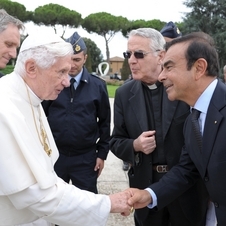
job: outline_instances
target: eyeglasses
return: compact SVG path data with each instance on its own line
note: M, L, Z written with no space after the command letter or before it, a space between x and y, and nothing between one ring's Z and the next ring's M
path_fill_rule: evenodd
M150 53L154 51L145 52L139 51L130 52L132 51L125 51L127 52L123 52L123 55L125 59L129 59L133 53L135 55L133 56L137 59L143 59L145 55L149 54ZM159 50L155 50L154 52L161 51Z

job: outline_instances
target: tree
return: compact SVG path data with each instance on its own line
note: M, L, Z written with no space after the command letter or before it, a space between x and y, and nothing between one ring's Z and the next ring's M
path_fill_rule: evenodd
M82 23L82 26L87 32L92 33L96 33L99 35L103 36L105 41L106 46L106 50L107 62L109 62L110 54L108 43L109 45L109 43L117 32L121 31L124 26L129 22L126 18L119 16L117 17L105 12L98 12L100 13L91 14L85 18L84 19Z
M87 54L88 56L85 63L85 66L90 73L93 72L92 67L92 60L90 52L90 51L89 47L87 50Z
M185 14L183 26L183 30L187 33L195 31L202 31L208 34L214 38L219 55L220 66L223 67L226 63L226 22L225 24L226 18L226 0L188 0L183 3L189 8L191 8L191 12Z
M96 72L97 67L98 69L99 62L100 64L103 60L103 54L102 56L101 51L97 46L91 39L87 38L82 37L84 38L83 39L85 43L88 50L88 58L90 58L91 62L91 69L89 69L93 72ZM86 65L87 67L87 64Z
M125 58L122 66L121 75L121 79L123 80L127 80L131 74L130 68L128 63L128 59L126 57L126 60Z
M33 22L39 25L41 25L50 26L54 28L55 33L57 33L57 25L59 25L63 27L63 32L61 36L63 38L64 35L67 27L73 28L77 28L81 24L82 20L81 14L75 11L69 9L57 4L53 4L51 3L43 6L39 6L39 7L35 9Z
M25 6L19 3L10 1L8 0L0 0L0 7L1 9L5 9L7 13L17 18L23 22L26 22L32 20L32 12L26 10Z
M150 20L148 21L142 20L128 21L127 26L124 26L122 29L122 33L126 38L128 34L131 30L141 28L147 27L156 29L157 30L161 30L163 26L164 26L166 22L161 21L156 19L152 20Z

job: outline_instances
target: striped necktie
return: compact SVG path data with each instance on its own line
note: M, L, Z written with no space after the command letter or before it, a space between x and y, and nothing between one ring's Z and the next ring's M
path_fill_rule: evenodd
M195 135L200 151L201 151L202 147L202 136L199 123L198 120L199 117L201 112L198 110L193 108L192 111L191 119L193 131L194 131Z

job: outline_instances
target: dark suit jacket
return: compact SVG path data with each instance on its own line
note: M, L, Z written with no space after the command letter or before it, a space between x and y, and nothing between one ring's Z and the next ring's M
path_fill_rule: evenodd
M158 205L160 208L173 200L177 195L176 193L183 191L197 178L197 174L201 175L210 196L211 201L214 202L218 226L226 226L226 181L225 177L226 173L226 87L223 83L219 81L211 99L206 118L203 135L203 147L202 151L198 150L197 144L191 127L191 121L190 117L187 119L184 130L185 138L185 146L179 164L170 171L161 182L151 186L152 189L156 192L158 199Z
M119 158L132 164L132 166L128 174L129 176L130 187L134 187L144 189L153 183L152 178L152 154L146 155L141 152L134 152L133 147L133 141L143 132L148 130L148 122L144 96L141 81L132 80L117 89L115 97L114 108L114 127L110 144L111 151ZM190 112L190 107L184 103L179 101L170 102L164 89L163 93L162 108L162 127L164 142L164 150L167 162L166 163L170 168L177 164L179 160L182 148L184 144L183 129L184 122ZM206 203L202 203L198 201L203 191L203 185L198 183L178 199L180 199L181 207L191 222L194 222L205 214L206 207ZM136 211L140 218L145 218L149 208L144 208L144 209ZM197 209L193 212L193 205L196 205Z

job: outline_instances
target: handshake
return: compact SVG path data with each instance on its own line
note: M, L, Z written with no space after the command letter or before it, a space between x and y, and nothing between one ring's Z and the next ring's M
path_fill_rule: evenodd
M135 208L136 209L139 209L145 207L151 203L152 202L152 198L149 192L145 190L142 190L134 188L129 188L121 192L113 194L110 194L109 197L111 201L111 208L110 212L113 213L121 213L121 215L126 216L127 216L133 212Z

